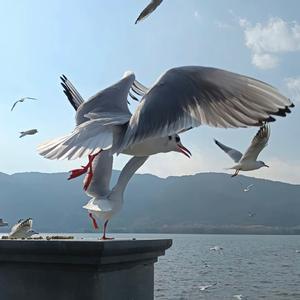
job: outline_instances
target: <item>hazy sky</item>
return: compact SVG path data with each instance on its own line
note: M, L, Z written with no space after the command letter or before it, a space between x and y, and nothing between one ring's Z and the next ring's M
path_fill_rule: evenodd
M139 81L150 86L162 72L174 66L191 65L213 66L248 75L270 83L295 100L296 107L288 118L280 118L273 124L269 145L259 157L272 167L243 174L296 183L300 183L300 161L299 157L300 139L300 1L293 0L165 0L151 16L143 22L134 25L135 19L149 0L90 0L80 1L0 0L0 64L1 68L0 111L1 145L0 152L2 159L0 171L7 173L30 171L53 172L67 171L81 165L82 161L50 161L38 156L36 149L38 143L62 135L73 129L75 112L63 94L59 78L61 74L67 75L82 95L86 98L120 79L126 70L134 71ZM213 142L213 138L241 150L246 149L257 129L238 129L230 130L216 129L202 126L182 135L182 143L192 151L194 157L190 160L178 153L162 154L151 158L140 171L162 176L192 174L199 172L215 171L222 172L233 163ZM14 111L10 113L10 107L14 101L23 96L37 97L40 101L18 104ZM37 128L39 134L19 139L18 131ZM115 161L114 168L121 169L128 157L120 155Z

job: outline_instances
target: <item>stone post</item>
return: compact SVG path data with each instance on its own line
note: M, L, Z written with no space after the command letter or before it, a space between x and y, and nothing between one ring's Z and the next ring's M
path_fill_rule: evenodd
M159 256L164 255L166 249L171 246L172 240L121 240L105 241L63 240L0 240L0 300L7 300L100 300L148 300L153 299L154 287L154 264Z

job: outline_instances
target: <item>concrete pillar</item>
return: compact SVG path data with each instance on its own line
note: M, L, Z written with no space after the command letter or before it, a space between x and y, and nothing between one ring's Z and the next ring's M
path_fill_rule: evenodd
M39 240L0 240L0 300L14 300L18 299L27 300L98 300L102 299L109 300L147 300L153 299L154 283L154 264L159 256L164 255L166 249L171 246L173 240L115 240L111 241Z

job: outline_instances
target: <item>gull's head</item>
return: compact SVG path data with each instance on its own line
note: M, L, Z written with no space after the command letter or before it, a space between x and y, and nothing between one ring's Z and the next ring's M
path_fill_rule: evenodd
M265 167L269 168L269 165L266 164L262 161L258 161L259 163L259 167Z
M183 154L189 158L190 158L192 154L191 153L187 148L182 145L179 135L175 134L175 135L168 136L167 147L168 145L169 151L173 151L182 153Z

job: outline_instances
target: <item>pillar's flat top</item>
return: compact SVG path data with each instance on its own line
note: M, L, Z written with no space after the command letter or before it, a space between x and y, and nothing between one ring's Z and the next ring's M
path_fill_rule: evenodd
M158 256L164 255L165 250L169 248L172 244L172 239L147 239L143 240L113 240L109 241L83 240L0 240L0 262L25 262L48 263L86 264L108 264L144 260L156 260Z

